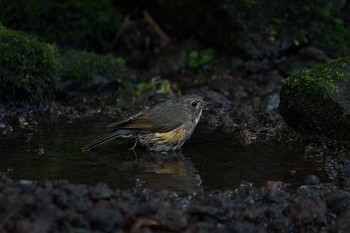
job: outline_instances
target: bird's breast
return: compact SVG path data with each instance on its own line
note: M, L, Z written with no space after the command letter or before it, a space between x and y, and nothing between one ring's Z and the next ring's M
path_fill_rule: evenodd
M184 124L179 127L171 131L163 133L155 133L139 134L138 138L141 144L145 145L147 146L149 150L156 151L170 151L179 149L183 145L187 138L186 131L186 125Z
M169 132L163 133L155 133L154 136L157 139L155 140L159 140L165 143L179 143L185 140L186 138L186 128L185 124L184 124L179 127Z

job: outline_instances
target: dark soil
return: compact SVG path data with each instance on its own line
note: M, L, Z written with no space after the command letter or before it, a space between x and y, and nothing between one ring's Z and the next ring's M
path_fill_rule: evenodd
M231 191L203 193L191 192L179 195L168 191L151 191L138 187L126 191L110 189L105 183L99 183L94 186L74 185L66 181L46 182L16 182L2 175L0 185L0 232L7 232L240 232L244 233L251 232L345 232L349 227L349 217L350 193L334 184L318 184L317 177L310 177L307 182L312 184L301 186L293 193L287 192L283 184L279 182L268 182L260 188L255 187L250 184L243 184Z

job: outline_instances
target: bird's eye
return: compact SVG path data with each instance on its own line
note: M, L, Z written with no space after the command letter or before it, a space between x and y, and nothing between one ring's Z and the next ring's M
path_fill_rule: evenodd
M199 102L194 101L190 104L194 107L197 107L198 103Z

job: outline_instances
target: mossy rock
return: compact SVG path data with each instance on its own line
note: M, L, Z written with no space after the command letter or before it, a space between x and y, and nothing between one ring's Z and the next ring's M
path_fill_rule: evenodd
M65 88L77 90L87 90L94 87L95 89L96 85L109 83L110 82L120 82L127 74L127 69L125 65L125 61L121 58L115 58L112 54L100 55L93 53L84 51L76 50L67 50L61 52L60 57L61 68L60 72L60 76L65 87Z
M40 41L34 37L18 31L10 30L0 24L0 100L7 102L34 102L52 98L56 87L56 81L55 77L58 66L58 54L56 48L49 44Z
M339 138L350 138L350 58L346 57L330 61L312 68L303 70L292 75L283 82L280 94L280 104L279 109L282 116L286 123L295 128L300 130L304 130L308 132L319 133L332 137Z
M5 26L36 35L48 42L57 44L60 48L75 48L103 52L110 51L116 44L121 28L121 17L112 4L112 0L99 0L101 1L87 0L83 1L77 0L62 1L48 0L29 0L25 1L19 0L13 0L0 4L0 20Z

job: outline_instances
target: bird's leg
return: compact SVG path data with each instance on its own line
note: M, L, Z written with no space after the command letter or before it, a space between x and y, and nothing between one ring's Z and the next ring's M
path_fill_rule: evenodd
M135 143L133 147L129 148L129 150L134 150L135 146L136 147L138 141L139 140L135 139Z
M137 154L135 150L132 150L134 154L135 160L139 159L138 158Z

